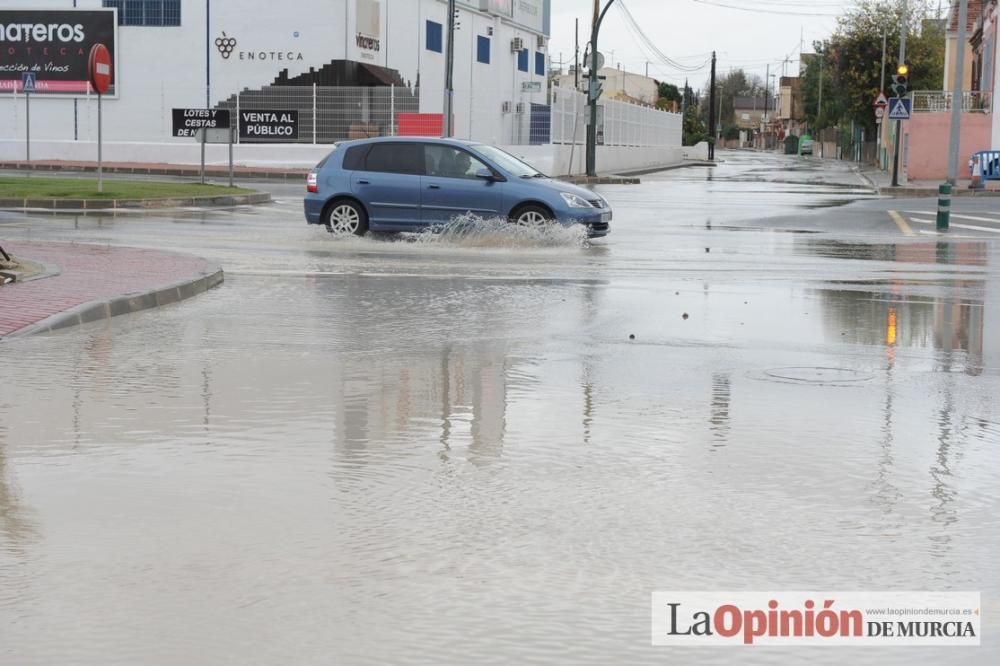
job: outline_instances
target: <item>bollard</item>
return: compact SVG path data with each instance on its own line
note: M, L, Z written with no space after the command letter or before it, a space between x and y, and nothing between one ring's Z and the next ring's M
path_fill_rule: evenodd
M951 183L944 183L939 186L938 211L937 209L936 227L938 231L947 231L949 227L952 187Z

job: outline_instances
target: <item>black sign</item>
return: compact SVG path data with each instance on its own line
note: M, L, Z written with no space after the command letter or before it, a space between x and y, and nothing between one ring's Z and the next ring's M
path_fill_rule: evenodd
M241 141L292 141L298 139L298 110L277 111L273 110L240 110L240 117L239 131Z
M230 128L231 119L230 111L196 108L173 108L172 112L173 128L173 137L196 137L198 129L225 129Z
M21 90L23 73L34 73L36 82L35 94L63 94L74 95L87 94L90 89L88 70L88 57L93 44L100 43L106 44L114 64L115 58L117 25L114 10L0 10L0 91ZM116 95L116 81L113 76L108 95Z

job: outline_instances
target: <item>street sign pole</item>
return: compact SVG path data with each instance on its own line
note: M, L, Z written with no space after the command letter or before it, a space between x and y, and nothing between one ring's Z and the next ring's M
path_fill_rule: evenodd
M31 162L30 151L30 93L25 91L26 117L26 162Z
M102 148L103 144L102 127L102 94L98 93L97 98L98 96L98 192L103 194L103 181Z
M201 135L201 184L204 185L206 181L205 178L205 155L206 149L205 132L206 131L202 130Z
M109 90L113 74L112 69L113 65L109 51L105 45L99 43L92 46L88 60L88 69L90 85L97 95L98 105L98 192L103 193L103 128L102 105L103 95Z

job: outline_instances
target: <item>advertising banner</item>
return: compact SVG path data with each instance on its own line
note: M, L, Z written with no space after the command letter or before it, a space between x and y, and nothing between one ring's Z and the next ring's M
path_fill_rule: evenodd
M91 92L88 71L88 56L94 44L101 43L106 46L116 66L111 69L118 71L116 58L117 18L115 9L86 10L80 9L59 10L0 10L0 92L22 91L23 73L35 74L35 94L83 95ZM116 77L113 76L107 96L117 96Z

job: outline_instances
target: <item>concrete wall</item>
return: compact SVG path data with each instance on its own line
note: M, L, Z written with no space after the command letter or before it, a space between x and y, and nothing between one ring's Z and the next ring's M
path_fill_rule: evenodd
M906 178L910 180L942 180L947 178L951 113L915 113L910 120L903 123L903 144L907 147L904 166ZM973 152L990 149L993 119L990 115L979 113L963 113L962 118L959 157L959 177L964 179L968 175L967 162Z

